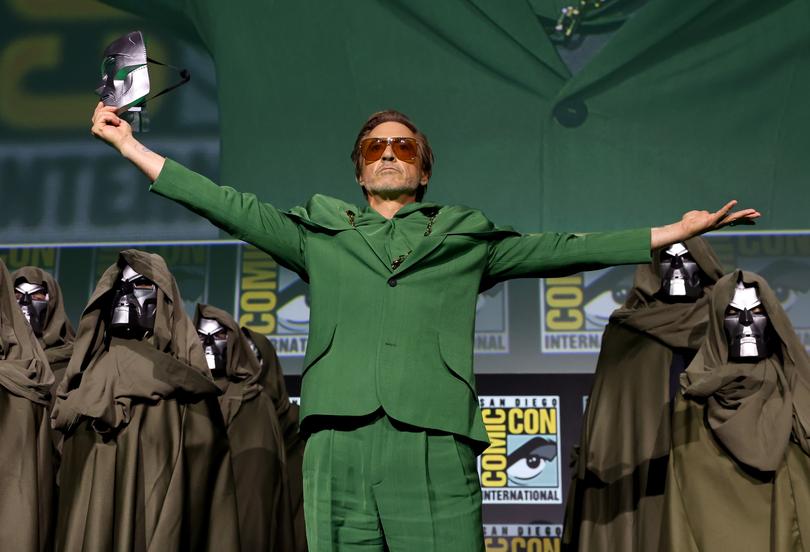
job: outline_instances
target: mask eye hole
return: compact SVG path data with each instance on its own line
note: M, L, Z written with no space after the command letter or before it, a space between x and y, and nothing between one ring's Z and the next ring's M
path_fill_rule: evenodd
M760 305L758 305L749 311L753 314L762 315L766 314L764 308Z
M224 330L224 329L217 332L212 337L216 340L226 340L227 338L227 330Z
M47 293L43 291L39 291L32 294L32 298L33 300L42 301L47 301L48 299Z
M725 315L728 316L737 316L740 314L740 310L734 307L730 306L726 309Z

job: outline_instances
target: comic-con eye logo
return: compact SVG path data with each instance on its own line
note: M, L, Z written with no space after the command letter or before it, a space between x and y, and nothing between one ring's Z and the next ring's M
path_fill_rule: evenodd
M281 267L266 254L252 247L244 246L241 250L241 256L239 266L239 293L236 311L239 315L239 324L268 336L275 347L278 355L282 357L303 356L305 352L309 327L310 314L308 285L294 273Z
M502 283L478 295L476 306L474 349L475 354L501 354L509 352L508 301L508 284Z
M538 480L549 463L557 458L557 441L541 437L533 437L507 456L507 474L510 486L537 486Z
M613 312L624 304L632 287L634 269L630 267L612 267L607 269L561 278L542 279L540 283L541 299L541 349L543 353L595 353L600 350L602 334Z
M480 401L483 419L491 443L479 459L479 472L484 503L519 504L526 503L561 504L560 461L559 396L481 396Z

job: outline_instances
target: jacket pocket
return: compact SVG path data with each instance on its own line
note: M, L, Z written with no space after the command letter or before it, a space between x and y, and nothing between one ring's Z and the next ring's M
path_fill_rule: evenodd
M328 354L332 346L336 331L337 325L335 324L322 332L310 333L306 351L302 373L302 377L308 370L311 367Z
M474 395L476 395L475 384L472 367L472 343L467 340L449 337L439 332L438 337L440 354L445 365L454 376L466 383Z

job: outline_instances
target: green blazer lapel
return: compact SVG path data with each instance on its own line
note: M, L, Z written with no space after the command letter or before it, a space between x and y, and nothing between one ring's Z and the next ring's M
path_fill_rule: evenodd
M433 234L423 238L411 253L399 267L392 273L400 274L407 270L433 251L442 244L448 234Z
M560 90L560 97L573 95L608 77L642 55L649 52L652 47L661 42L695 19L702 16L717 0L689 0L677 3L667 0L651 0L628 19L597 55Z
M383 250L378 249L373 241L369 239L363 232L355 228L354 230L361 236L368 246L374 253L386 269L387 272L393 272L393 269L391 268L387 253Z
M470 0L483 14L551 71L562 79L568 79L570 75L568 70L556 52L537 16L527 0ZM520 80L526 79L522 75Z

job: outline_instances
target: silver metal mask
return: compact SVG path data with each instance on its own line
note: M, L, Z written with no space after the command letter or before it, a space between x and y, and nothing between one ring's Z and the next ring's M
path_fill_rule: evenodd
M733 360L744 361L763 359L770 355L770 349L767 337L769 318L762 305L755 287L746 287L742 282L738 282L734 295L725 312L724 327L729 345L729 358Z
M111 315L110 332L118 337L133 339L142 339L146 334L154 329L157 303L157 285L127 265L123 268L120 280L116 283Z
M204 349L205 356L209 369L213 372L220 372L224 373L227 365L227 351L228 329L220 324L218 320L201 317L197 325L197 332Z
M23 314L37 337L42 337L46 320L47 320L49 296L44 285L30 283L21 278L15 286L15 296Z
M660 266L660 272L662 279L661 294L672 299L687 301L696 299L701 296L703 289L699 266L683 243L676 243L661 253Z
M146 101L157 97L189 81L190 75L187 70L174 67L147 57L146 47L143 35L140 31L133 31L117 39L106 47L101 68L101 79L96 91L104 105L117 107L116 113L130 123L134 131L146 131L148 127L148 119L145 106ZM157 93L150 96L150 81L147 63L165 66L175 70L180 74L181 81Z

